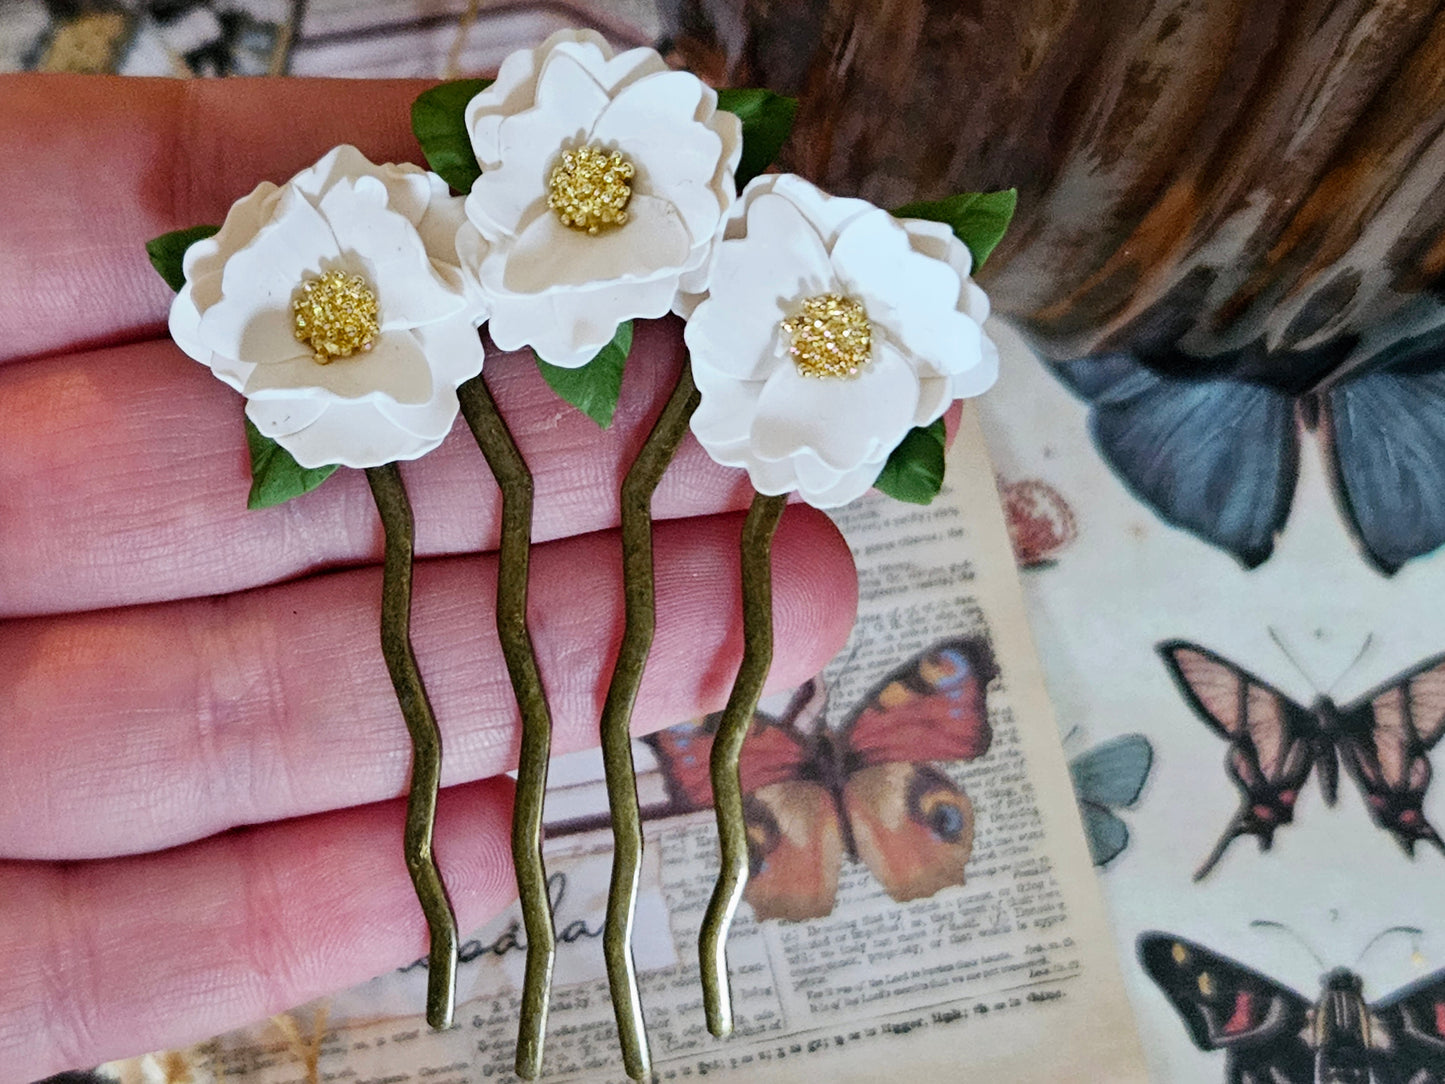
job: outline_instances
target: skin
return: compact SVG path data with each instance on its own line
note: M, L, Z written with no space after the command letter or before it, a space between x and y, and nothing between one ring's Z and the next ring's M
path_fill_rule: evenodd
M417 159L407 115L423 83L235 80L225 83L0 76L0 331L0 976L0 1082L20 1081L203 1038L347 986L424 955L425 930L400 853L409 746L378 644L381 530L361 473L342 470L319 490L283 507L249 513L241 399L165 338L170 292L146 262L144 241L174 228L221 221L230 203L263 179L281 182L344 140L378 161ZM462 423L438 452L403 467L419 521L414 641L444 733L445 767L436 849L463 931L478 928L514 897L507 836L519 724L492 622L499 498ZM640 325L615 426L606 432L552 396L526 356L489 355L486 377L538 479L531 617L560 752L592 745L622 621L617 487L683 362L678 323ZM720 708L741 654L737 537L751 490L743 474L714 465L689 438L655 498L659 630L636 714L639 733ZM846 545L824 515L798 505L785 514L775 548L776 687L807 679L841 646L854 618L857 582Z

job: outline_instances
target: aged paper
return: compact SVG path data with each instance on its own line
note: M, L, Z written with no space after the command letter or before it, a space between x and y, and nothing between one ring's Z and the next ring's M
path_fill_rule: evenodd
M1137 1039L1025 614L994 480L975 415L970 408L951 453L947 492L927 508L901 504L873 494L838 517L860 567L860 614L851 642L819 679L798 693L771 697L760 709L799 749L787 777L749 796L777 813L786 831L809 809L800 831L842 840L853 856L801 846L792 858L815 863L795 884L771 874L772 899L751 895L742 906L728 948L738 1034L719 1041L705 1031L696 959L697 931L718 865L712 814L679 799L676 736L637 745L647 837L635 951L658 1080L710 1077L752 1081L877 1080L910 1071L921 1080L977 1079L1026 1084L1088 1077L1117 1084L1146 1079ZM424 1001L424 975L416 965L331 999L311 1049L317 1078L373 1084L456 1084L511 1077L524 943L516 908L466 940L459 982L458 1028L435 1035L413 1014ZM558 764L549 798L548 866L560 943L543 1080L624 1081L603 965L601 937L611 850L596 761L574 755ZM987 643L999 675L987 685L987 716L944 725L992 733L985 751L958 761L943 759L926 735L902 762L873 767L863 786L867 750L936 702L932 683L977 642ZM212 1040L187 1053L191 1077L277 1084L308 1079L298 1035L313 1018L308 1008L283 1027L271 1024ZM950 813L939 822L953 849L888 810L908 809L921 785L935 798L972 811L972 826ZM905 879L949 881L948 861L967 853L963 884L930 885L921 897L898 903L890 895ZM754 905L813 910L804 921L757 920ZM819 903L808 877L837 869L836 896ZM828 750L836 800L803 801L824 792L823 750ZM860 862L870 838L877 854Z

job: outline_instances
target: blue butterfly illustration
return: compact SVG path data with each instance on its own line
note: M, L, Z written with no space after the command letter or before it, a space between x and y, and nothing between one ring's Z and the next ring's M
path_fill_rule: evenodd
M1094 865L1102 868L1122 853L1129 841L1128 827L1112 810L1134 807L1140 796L1152 766L1153 750L1147 738L1140 734L1129 734L1105 742L1075 757L1070 763L1069 768Z
M1289 513L1298 474L1301 426L1318 434L1340 512L1368 560L1386 576L1445 543L1445 322L1404 337L1343 336L1317 348L1288 352L1266 350L1262 340L1239 350L1212 357L1193 356L1176 347L1063 362L1052 367L1061 380L1090 405L1090 431L1100 454L1132 492L1162 518L1233 554L1248 569L1267 561Z

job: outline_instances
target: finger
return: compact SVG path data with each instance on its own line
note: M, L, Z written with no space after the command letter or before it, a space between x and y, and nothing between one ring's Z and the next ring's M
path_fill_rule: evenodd
M261 590L220 602L204 601L17 623L0 635L0 701L8 700L0 750L0 855L25 858L80 858L150 850L205 836L225 828L390 798L405 787L410 748L378 646L380 570L367 568ZM449 783L495 774L516 765L519 723L494 627L496 565L492 557L428 561L417 568L413 634L418 657L443 733L444 780ZM657 525L657 633L636 711L639 733L697 716L722 706L741 657L739 514ZM530 604L533 639L554 717L557 752L597 745L597 722L622 631L621 557L617 535L610 532L535 547ZM795 505L782 520L774 550L775 686L793 685L816 674L845 641L855 613L856 582L847 546L822 512Z
M148 240L177 228L220 223L231 203L265 180L281 183L339 143L353 143L376 162L419 160L419 148L409 129L410 103L430 82L415 81L314 79L231 79L225 81L12 75L0 76L0 190L6 194L5 237L0 256L0 361L161 333L171 294L149 263L143 247Z
M60 612L214 594L254 587L325 567L380 559L382 535L365 480L358 471L341 470L314 492L278 508L250 511L245 506L250 479L239 397L168 343L154 342L78 356L49 358L0 369L0 616ZM675 320L639 322L615 424L606 431L552 393L527 355L491 355L486 362L486 379L536 478L535 539L547 539L608 528L618 523L620 482L681 370L683 348ZM423 555L494 549L500 520L500 496L474 440L459 421L447 444L406 469ZM658 518L745 508L752 492L743 473L715 465L689 437L661 485L653 507Z
M157 1049L182 1046L280 1012L425 956L428 936L402 857L403 803L393 802L222 835L166 853L77 865L0 862L0 1080L23 1081ZM444 792L439 803L436 854L461 930L474 930L500 911L515 895L509 851L510 782L502 778Z

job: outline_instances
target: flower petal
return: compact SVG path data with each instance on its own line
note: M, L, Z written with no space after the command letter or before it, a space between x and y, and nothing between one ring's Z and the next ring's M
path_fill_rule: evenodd
M226 297L201 315L198 327L200 342L216 357L235 360L241 364L237 367L223 366L234 372L246 371L239 366L264 366L287 363L293 359L310 358L311 348L295 339L293 319L288 297L286 305L252 306Z
M168 318L168 328L172 338L187 355L208 365L213 355L211 350L200 341L199 334L200 314L193 300L193 287L187 282L177 294L171 306Z
M506 257L500 283L486 274L487 264L483 264L484 286L511 293L534 294L558 287L647 280L676 269L686 261L691 249L690 236L674 208L666 201L638 194L628 205L628 220L623 226L593 235L563 225L554 213L539 214L526 228Z
M692 432L710 453L716 448L747 441L764 384L759 381L740 381L719 372L695 357L692 364L694 378L700 393L700 403L690 422Z
M599 117L592 131L591 141L627 154L639 170L636 188L669 201L678 209L694 242L710 238L717 231L721 210L712 182L723 147L721 135L693 119L703 97L704 84L689 72L667 71L632 84L620 93Z
M981 356L977 364L952 376L951 395L953 399L973 397L983 393L993 386L998 376L1000 359L997 347L987 335L983 334L981 338Z
M434 396L426 403L411 405L398 404L388 399L379 399L375 401L376 410L385 420L418 438L439 443L450 431L459 412L459 400L455 389L448 385L438 387Z
M438 382L455 386L481 373L485 357L485 349L475 324L465 314L413 329L412 333L429 362L431 371Z
M303 467L312 468L334 464L357 468L367 468L401 460L415 459L436 447L443 438L422 438L388 422L381 414L376 403L364 401L339 402L329 401L322 415L313 423L293 433L275 438Z
M424 404L433 394L432 374L418 340L410 331L396 331L382 334L371 351L325 364L318 363L309 355L274 364L259 365L251 375L243 392L249 396L274 396L277 392L289 394L312 387L339 399L353 400L382 395L404 404Z
M323 198L321 207L343 252L344 263L359 263L363 272L377 297L382 331L410 328L444 318L461 310L465 300L436 273L422 239L410 220L388 208L386 186L377 178L367 177L339 181Z
M249 194L232 205L218 233L189 245L183 257L183 275L194 286L193 297L198 310L202 311L220 299L222 275L226 260L230 254L248 244L272 214L281 197L281 188L269 182L263 182Z
M785 199L794 205L813 225L814 229L823 239L825 245L830 251L844 228L858 216L877 210L873 205L861 199L832 196L795 174L765 174L750 182L748 189L758 184L756 199L769 194Z
M674 283L669 277L640 283L614 283L588 290L564 290L535 295L501 295L494 298L488 329L495 344L502 350L517 350L530 346L542 359L555 366L573 368L585 365L612 339L620 322L634 318L655 318L667 313L674 293Z
M744 380L765 380L783 357L778 326L800 299L827 292L835 287L830 260L815 229L790 201L766 194L747 206L747 237L720 243L707 298L693 311L683 333L689 349L719 371Z
M263 435L273 439L294 433L316 421L327 410L328 400L314 395L280 398L248 399L245 410L246 415Z
M955 398L952 379L946 376L919 376L919 394L912 424L917 427L926 426L930 424L944 413Z
M902 347L940 373L955 373L978 363L981 332L976 322L956 309L962 285L957 274L948 264L915 251L905 228L886 211L876 210L858 217L845 228L832 250L833 264L850 295L863 299L871 322L884 328Z
M485 168L465 200L466 216L493 237L514 235L545 208L549 173L564 148L582 143L608 102L605 92L574 61L562 59L549 64L536 103L532 109L502 119L498 132L497 162Z
M816 508L825 509L843 506L859 498L872 487L886 460L866 462L853 470L839 473L823 472L817 469L818 462L813 456L796 457L794 462L798 469L798 491L801 497Z
M464 198L450 195L449 185L438 176L427 174L429 188L426 205L415 225L427 252L432 259L454 264L457 258L456 239L458 232L466 222Z
M344 144L332 149L312 166L300 172L289 182L289 186L309 197L313 205L319 204L323 196L340 180L375 175L378 167L368 159L355 146Z
M222 294L224 298L284 296L287 301L305 276L319 271L323 260L335 258L340 251L331 228L319 212L296 190L286 186L281 191L268 219L245 244L227 256L222 277Z
M740 463L727 465L740 465L746 467L751 482L758 493L765 495L779 495L796 491L798 487L797 474L791 459L776 461L765 461L757 459L755 455L746 458Z
M595 38L591 41L575 39L570 41L560 41L552 51L553 56L564 55L577 61L604 89L611 97L632 83L648 76L669 70L665 61L657 51L649 47L637 47L613 56L610 46L599 46Z
M911 428L919 391L917 378L905 359L889 346L875 343L874 359L857 377L846 379L804 377L791 364L779 366L762 391L753 428L754 447L761 459L779 460L808 448L827 466L838 471L853 470L862 463L886 455Z

